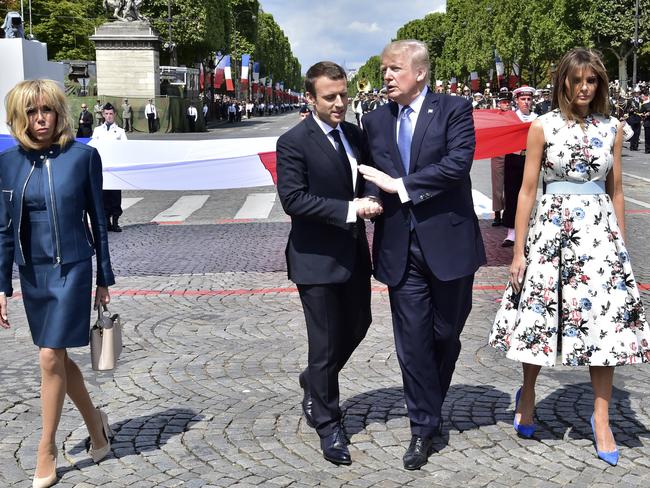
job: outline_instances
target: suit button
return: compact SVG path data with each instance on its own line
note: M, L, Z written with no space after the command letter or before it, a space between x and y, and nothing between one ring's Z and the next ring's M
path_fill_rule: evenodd
M425 196L421 194L419 197L420 200L424 200Z

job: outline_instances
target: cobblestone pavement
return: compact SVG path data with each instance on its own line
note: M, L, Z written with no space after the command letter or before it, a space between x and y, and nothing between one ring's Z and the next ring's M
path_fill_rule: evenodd
M119 369L112 373L92 373L87 350L71 350L71 355L82 365L93 399L107 411L115 435L111 456L97 466L87 457L88 435L78 414L67 401L58 435L60 487L247 486L335 487L462 486L647 486L650 481L650 372L647 366L618 368L612 405L612 426L623 457L618 467L609 467L596 459L589 426L592 399L587 370L561 367L544 370L539 380L536 416L540 429L534 440L519 439L512 431L513 393L520 381L519 367L485 345L487 334L501 294L511 250L498 247L502 232L483 221L482 226L491 262L477 274L473 310L463 334L463 349L444 411L444 435L436 441L436 451L422 471L408 472L401 468L401 457L410 437L405 411L399 369L394 353L387 295L383 287L376 282L373 295L373 326L341 375L344 424L351 439L352 467L335 467L321 457L317 434L304 423L299 405L301 393L296 377L306 362L306 336L299 299L291 283L286 280L282 252L287 223L180 226L139 225L110 238L119 284L113 288L113 308L125 317L125 349ZM13 329L2 334L3 355L0 364L0 487L26 487L33 472L40 428L36 352L30 338L19 298L10 300ZM628 225L635 235L630 245L639 282L650 282L647 264L647 215L630 215ZM642 292L646 303L650 303L650 291Z
M306 335L301 307L294 287L286 278L283 249L290 224L280 221L202 225L162 226L135 218L122 234L109 235L118 284L112 288L113 306L125 318L125 348L119 368L111 373L92 373L86 348L69 351L83 369L93 399L107 411L115 435L110 456L97 466L87 456L88 435L76 410L66 401L58 435L60 487L341 487L465 487L646 486L650 484L650 366L617 368L611 413L612 427L621 452L621 463L613 468L596 459L589 424L592 396L587 369L545 368L538 381L536 419L540 429L532 440L518 438L512 430L513 395L520 382L520 366L486 346L486 338L503 290L512 250L499 247L505 230L491 227L489 221L480 222L490 261L476 276L473 309L463 334L463 349L444 410L444 435L436 440L436 451L422 471L403 471L401 458L410 438L398 365L395 357L387 294L381 284L373 283L373 323L367 337L340 375L345 427L351 439L352 467L336 467L322 459L317 434L301 419L301 391L296 377L306 364ZM30 486L40 428L37 352L31 340L19 296L10 300L11 331L0 331L0 488ZM649 212L630 204L627 218L628 240L634 270L646 305L650 308ZM648 179L647 162L636 156L628 158L627 171ZM638 179L636 199L648 202L648 183ZM481 168L474 180L485 194L485 168Z

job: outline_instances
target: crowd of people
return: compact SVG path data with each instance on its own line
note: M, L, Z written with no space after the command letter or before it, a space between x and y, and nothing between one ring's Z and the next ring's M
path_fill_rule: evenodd
M277 189L282 206L292 220L285 253L289 278L296 284L305 317L308 348L305 368L298 377L305 421L319 437L323 458L340 466L352 463L339 397L339 373L364 338L372 321L370 275L388 286L397 360L401 370L411 441L403 456L404 469L417 470L426 464L444 427L443 407L461 349L461 334L472 307L475 272L488 261L473 204L470 174L476 144L471 101L435 92L428 87L430 68L427 44L412 39L390 42L380 54L387 101L362 115L363 130L344 120L348 107L346 72L340 65L323 60L307 70L304 90L314 111L277 140ZM531 122L525 151L503 159L504 181L510 171L520 181L515 204L505 200L504 220L513 251L508 284L489 335L489 345L522 364L522 380L513 384L513 429L520 437L535 437L535 385L542 366L589 366L594 401L590 421L597 458L611 465L618 464L619 452L610 425L609 411L615 366L650 362L650 330L626 248L621 155L624 138L635 131L611 114L607 73L597 53L579 47L565 54L558 64L549 111L538 116L533 109L535 90L527 86L496 96L500 109L508 111L513 97L520 120ZM0 327L10 328L7 297L13 296L12 265L17 264L22 297L33 342L40 349L42 428L37 451L33 487L46 488L58 482L56 434L66 394L79 410L90 434L89 458L98 463L111 452L111 431L107 412L95 408L79 368L66 352L68 348L88 346L93 275L92 256L96 257L94 307L110 303L109 287L115 283L109 253L100 153L93 147L75 141L65 95L54 81L35 80L20 82L7 96L7 123L18 145L0 154ZM102 105L103 122L92 132L99 138L122 137L124 130L114 127L114 107ZM365 219L374 219L372 252L365 231ZM253 104L250 112L273 113L276 109ZM541 199L536 198L540 173L545 185Z
M264 99L254 100L248 100L232 98L227 96L217 95L212 107L213 113L212 118L217 121L226 121L229 123L241 122L243 117L247 118L268 116L281 114L295 110L300 105L284 102L265 101ZM210 117L207 104L204 104L204 117Z

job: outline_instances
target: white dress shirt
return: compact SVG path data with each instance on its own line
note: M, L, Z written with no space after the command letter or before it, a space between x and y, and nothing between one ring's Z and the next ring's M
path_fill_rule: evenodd
M352 176L352 188L354 189L356 185L358 169L357 170L358 164L351 147L339 123L335 129L320 120L315 112L313 112L313 117L318 126L322 129L327 138L334 148L334 149L338 151L335 140L330 133L334 130L339 130L340 136L350 164ZM349 203L346 221L348 223L354 223L357 219L357 206L355 201L350 201Z
M415 131L418 117L425 99L425 97L428 91L428 87L425 86L421 93L418 96L409 106L413 110L409 115L412 130L411 139ZM401 177L397 181L398 189L397 193L402 203L406 203L410 201L410 197L409 197ZM403 105L398 104L398 111L396 129L396 140L399 144L398 140L401 121L400 115L403 107Z

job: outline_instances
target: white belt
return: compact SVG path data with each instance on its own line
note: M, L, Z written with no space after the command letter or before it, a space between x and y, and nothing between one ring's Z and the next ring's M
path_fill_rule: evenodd
M605 193L605 181L599 181L574 182L566 181L555 181L547 184L545 194L574 194L578 195L597 194L601 194Z

